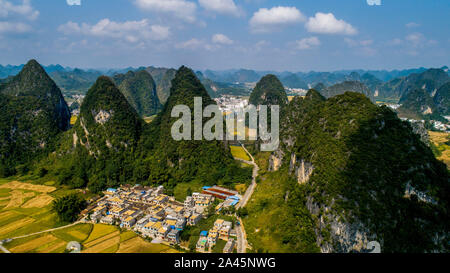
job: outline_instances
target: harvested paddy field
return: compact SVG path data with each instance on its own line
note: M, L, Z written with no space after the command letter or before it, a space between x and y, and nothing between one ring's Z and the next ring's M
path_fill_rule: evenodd
M429 131L430 140L434 146L435 147L434 152L437 158L445 163L450 170L450 133L438 132Z
M64 252L67 245L70 241L76 241L82 243L82 253L177 253L178 251L166 245L160 244L153 244L137 236L134 232L126 230L119 230L119 227L99 224L80 224L70 227L50 232L14 240L3 245L13 253L60 253ZM12 217L15 215L2 213L0 217Z
M140 237L136 237L131 239L130 239L120 244L119 251L118 249L117 253L177 253L178 251L168 246L161 244L154 244L146 241Z
M50 205L54 198L49 195L45 194L40 194L42 195L36 196L37 197L31 199L21 206L23 208L42 208L48 205Z
M63 253L68 243L74 240L82 244L82 252L89 253L117 253L120 248L120 253L135 252L156 253L177 252L168 246L156 244L152 244L137 236L134 232L126 230L120 230L117 226L98 224L83 223L56 230L51 230L61 225L58 221L56 215L51 208L51 204L54 199L75 191L62 187L53 187L51 183L43 183L47 185L40 185L22 182L0 179L0 240L14 238L3 246L13 253ZM51 231L35 234L47 230Z
M44 193L49 193L55 191L56 189L55 187L43 185L37 185L29 183L20 182L16 181L11 181L13 182L6 183L0 186L0 188L15 189L34 191Z

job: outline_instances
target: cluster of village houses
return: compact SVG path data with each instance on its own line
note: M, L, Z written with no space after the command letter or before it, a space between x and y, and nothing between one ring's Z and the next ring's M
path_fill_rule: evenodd
M97 201L82 213L88 221L119 226L123 228L132 230L143 236L167 242L171 244L180 244L179 234L187 226L195 226L201 219L206 217L206 211L214 202L215 198L225 200L215 207L216 211L236 205L241 197L237 192L216 186L212 187L204 187L201 193L196 192L186 198L183 203L176 201L174 197L164 194L163 185L156 188L126 185L117 189L111 188L106 191L104 196ZM205 252L216 243L217 239L229 241L223 251L232 253L235 241L231 238L236 235L232 228L231 222L217 220L209 233L201 231L199 243L206 236L207 242L201 247L196 248L200 251Z
M223 250L223 252L227 253L231 253L233 251L235 244L233 237L237 236L233 230L234 234L231 233L232 229L232 223L228 221L224 221L223 219L217 219L214 224L214 226L208 231L201 231L199 239L196 246L196 250L199 252L210 252L212 247L216 245L218 239L223 240L227 242Z

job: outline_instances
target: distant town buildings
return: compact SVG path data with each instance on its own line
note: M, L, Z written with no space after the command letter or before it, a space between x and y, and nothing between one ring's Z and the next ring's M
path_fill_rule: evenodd
M450 133L450 124L447 124L440 121L430 120L432 121L430 121L434 129L440 131ZM426 122L423 120L418 120L403 118L401 118L401 120L410 122L411 123L415 123L419 122L424 123Z
M305 96L307 94L308 90L299 88L289 88L285 87L286 93L290 95L301 96Z
M220 97L215 99L214 99L218 105L220 110L225 113L236 112L245 108L248 104L248 100L240 97L229 95L224 95Z

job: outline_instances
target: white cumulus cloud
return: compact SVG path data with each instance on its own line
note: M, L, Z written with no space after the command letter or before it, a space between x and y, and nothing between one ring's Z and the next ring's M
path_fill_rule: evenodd
M195 15L196 13L197 5L192 2L184 0L136 0L135 2L138 7L143 10L153 12L161 12L165 13L172 14L177 17L190 22L194 22L196 19Z
M31 5L31 4L30 0L23 0L21 4L14 4L9 1L4 0L0 0L0 18L7 18L13 16L17 16L24 17L29 20L36 20L39 15L39 11L35 10Z
M140 21L135 21L115 22L108 19L103 19L94 25L83 23L80 24L70 21L57 29L67 35L74 34L79 34L97 37L103 37L124 40L131 43L148 40L166 40L170 35L170 28L168 27L157 25L151 25L146 18Z
M189 40L181 43L178 43L176 46L176 48L183 48L196 49L202 46L203 46L204 42L199 40L195 38L193 38Z
M81 4L81 0L66 0L68 5L73 6L73 5L77 5L80 6Z
M320 46L321 44L320 40L316 37L311 37L307 38L304 38L300 40L296 41L296 48L300 50L305 50L314 48Z
M225 35L223 34L214 34L212 38L212 42L218 44L230 45L233 44L233 41Z
M413 28L421 26L420 25L420 24L413 22L409 22L411 23L407 23L405 26L408 28Z
M239 9L233 0L199 0L199 4L205 9L211 11L223 14L227 14L231 15L238 16L242 15L242 10Z
M334 34L353 35L357 34L357 29L348 23L343 20L339 20L331 13L325 13L317 12L314 17L310 17L306 25L306 29L310 32L314 33L327 34Z
M3 33L12 33L19 34L26 33L32 30L31 26L30 26L27 24L22 23L2 22L0 20L0 34Z
M288 7L278 6L270 9L262 8L255 12L250 21L250 25L253 31L258 32L263 32L275 30L281 26L295 23L304 22L306 18L296 7Z
M381 5L381 0L367 0L367 4L371 6L377 5L377 6Z

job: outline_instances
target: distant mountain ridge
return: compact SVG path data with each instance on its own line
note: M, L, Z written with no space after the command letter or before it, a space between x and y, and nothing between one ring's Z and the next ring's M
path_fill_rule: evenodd
M434 96L438 88L450 81L450 78L447 72L442 69L428 69L421 73L414 73L407 76L394 79L379 86L377 88L378 97L383 98L400 98L409 92L414 91L414 89L422 89L427 91L430 96Z
M141 70L136 72L130 71L125 74L116 74L113 79L119 89L128 101L141 117L149 117L156 114L162 107L157 95L156 85L151 75L145 70Z
M344 81L344 82L333 85L322 90L320 92L324 97L328 98L343 94L346 92L350 91L359 93L363 94L367 97L373 101L374 101L374 96L370 89L363 83L362 83L358 81Z

